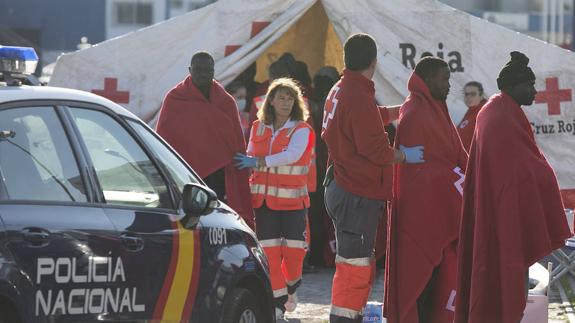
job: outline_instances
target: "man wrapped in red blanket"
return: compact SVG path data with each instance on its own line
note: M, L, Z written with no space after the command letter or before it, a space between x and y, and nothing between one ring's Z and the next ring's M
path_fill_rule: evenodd
M455 322L460 323L516 323L521 321L526 304L527 278L528 269L531 265L555 249L561 247L570 235L555 174L536 145L530 124L520 105L532 105L535 95L535 75L528 66L529 59L523 53L511 52L511 59L502 69L497 80L501 93L491 97L478 115L475 133L472 140L463 197L463 212L459 245Z
M455 291L456 245L459 231L461 195L467 156L456 129L449 116L445 100L449 90L450 71L446 62L436 57L426 57L419 61L408 82L409 96L401 108L395 143L397 147L419 145L425 146L424 164L395 164L394 169L393 202L388 221L388 241L385 283L385 315L389 323L453 322L453 300Z
M232 207L247 223L250 227L254 228L254 217L248 180L249 174L247 169L237 170L232 162L235 153L244 153L246 149L238 112L234 100L214 78L214 60L208 52L198 52L191 58L190 75L168 92L162 105L156 130L186 161L218 196L223 201Z

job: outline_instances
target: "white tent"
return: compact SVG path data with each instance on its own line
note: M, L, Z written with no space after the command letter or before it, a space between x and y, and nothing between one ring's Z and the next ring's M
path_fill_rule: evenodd
M267 66L284 52L289 51L298 59L307 63L312 74L322 65L333 65L342 70L342 42L351 34L361 32L372 34L378 43L378 67L374 78L378 102L385 104L400 104L407 94L406 82L416 61L427 51L446 60L452 69L451 92L447 100L451 115L456 123L465 111L462 92L463 85L471 79L482 82L488 94L497 93L496 78L500 69L509 59L509 51L516 50L524 52L531 60L530 64L537 77L536 87L540 92L537 103L525 109L540 147L557 173L561 188L572 192L575 200L575 107L571 90L575 87L575 55L571 52L510 30L454 9L434 0L360 0L356 1L338 0L220 0L206 7L135 32L96 45L90 48L60 56L49 85L74 88L95 92L113 99L153 125L164 94L186 76L190 58L195 51L205 50L213 54L216 64L215 78L226 85L253 62L257 61L258 77L264 80Z

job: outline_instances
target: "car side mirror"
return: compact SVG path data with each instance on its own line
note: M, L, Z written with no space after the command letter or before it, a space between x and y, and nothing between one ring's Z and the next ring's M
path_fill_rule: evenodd
M209 188L199 184L192 183L184 185L182 196L182 206L185 216L182 220L182 224L186 227L194 226L196 225L201 215L209 214L217 206L218 198L215 192Z

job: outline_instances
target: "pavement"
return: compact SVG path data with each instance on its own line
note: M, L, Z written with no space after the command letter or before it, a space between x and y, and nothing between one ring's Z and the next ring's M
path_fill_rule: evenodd
M319 268L314 272L308 273L304 273L301 286L298 290L298 296L299 300L298 305L295 311L291 313L286 313L286 320L283 322L298 323L324 323L329 322L329 315L331 295L331 289L332 279L335 272L334 268ZM575 318L572 305L568 300L562 299L560 288L563 285L556 285L550 290L549 297L549 305L548 322L553 323L575 323ZM368 301L382 303L384 290L383 281L384 269L379 269L376 274L376 279ZM573 290L563 291L563 294L573 293L575 297L575 280L571 277L569 277L572 281ZM569 320L570 315L573 320Z

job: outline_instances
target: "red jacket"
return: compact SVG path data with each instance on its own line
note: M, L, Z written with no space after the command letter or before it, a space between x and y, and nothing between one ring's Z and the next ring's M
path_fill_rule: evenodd
M457 127L458 132L465 149L469 152L471 141L475 127L477 115L484 104L485 104L486 100L482 100L477 106L469 107L463 118Z
M418 323L418 318L416 301L428 282L435 267L440 266L441 271L451 272L453 278L456 266L455 255L450 268L442 268L447 248L453 245L458 237L462 196L461 195L467 156L456 130L449 116L445 102L434 99L425 83L420 77L413 73L408 82L408 88L411 93L401 108L395 143L399 145L409 146L424 145L424 164L396 164L394 171L394 198L388 224L388 243L386 268L385 305L386 316L389 323ZM437 284L432 293L446 295L445 299L433 300L444 309L448 306L450 291L455 289L455 278L451 284ZM436 288L452 288L444 293ZM452 316L453 312L447 313L436 312L445 316ZM437 322L436 318L428 318L428 322Z
M476 129L472 142L464 190L463 207L459 245L455 323L478 323L489 322L498 323L517 322L521 320L526 303L524 291L526 273L531 265L555 249L564 245L564 240L570 236L555 174L536 145L529 121L518 104L508 94L493 95L478 115Z
M227 203L237 212L253 227L253 210L251 206L251 197L248 181L249 174L247 170L237 170L233 164L233 156L237 153L245 153L245 146L237 108L233 99L218 82L213 81L210 91L210 100L206 99L193 83L190 76L169 91L163 102L156 130L184 159L198 174L202 179L223 167L225 170Z
M322 138L326 143L332 161L334 165L335 179L338 185L351 193L372 199L387 200L391 199L392 173L391 165L394 158L394 150L390 145L384 126L388 121L387 109L378 107L374 98L375 90L373 82L357 72L344 69L343 78L333 86L326 100L324 112Z

